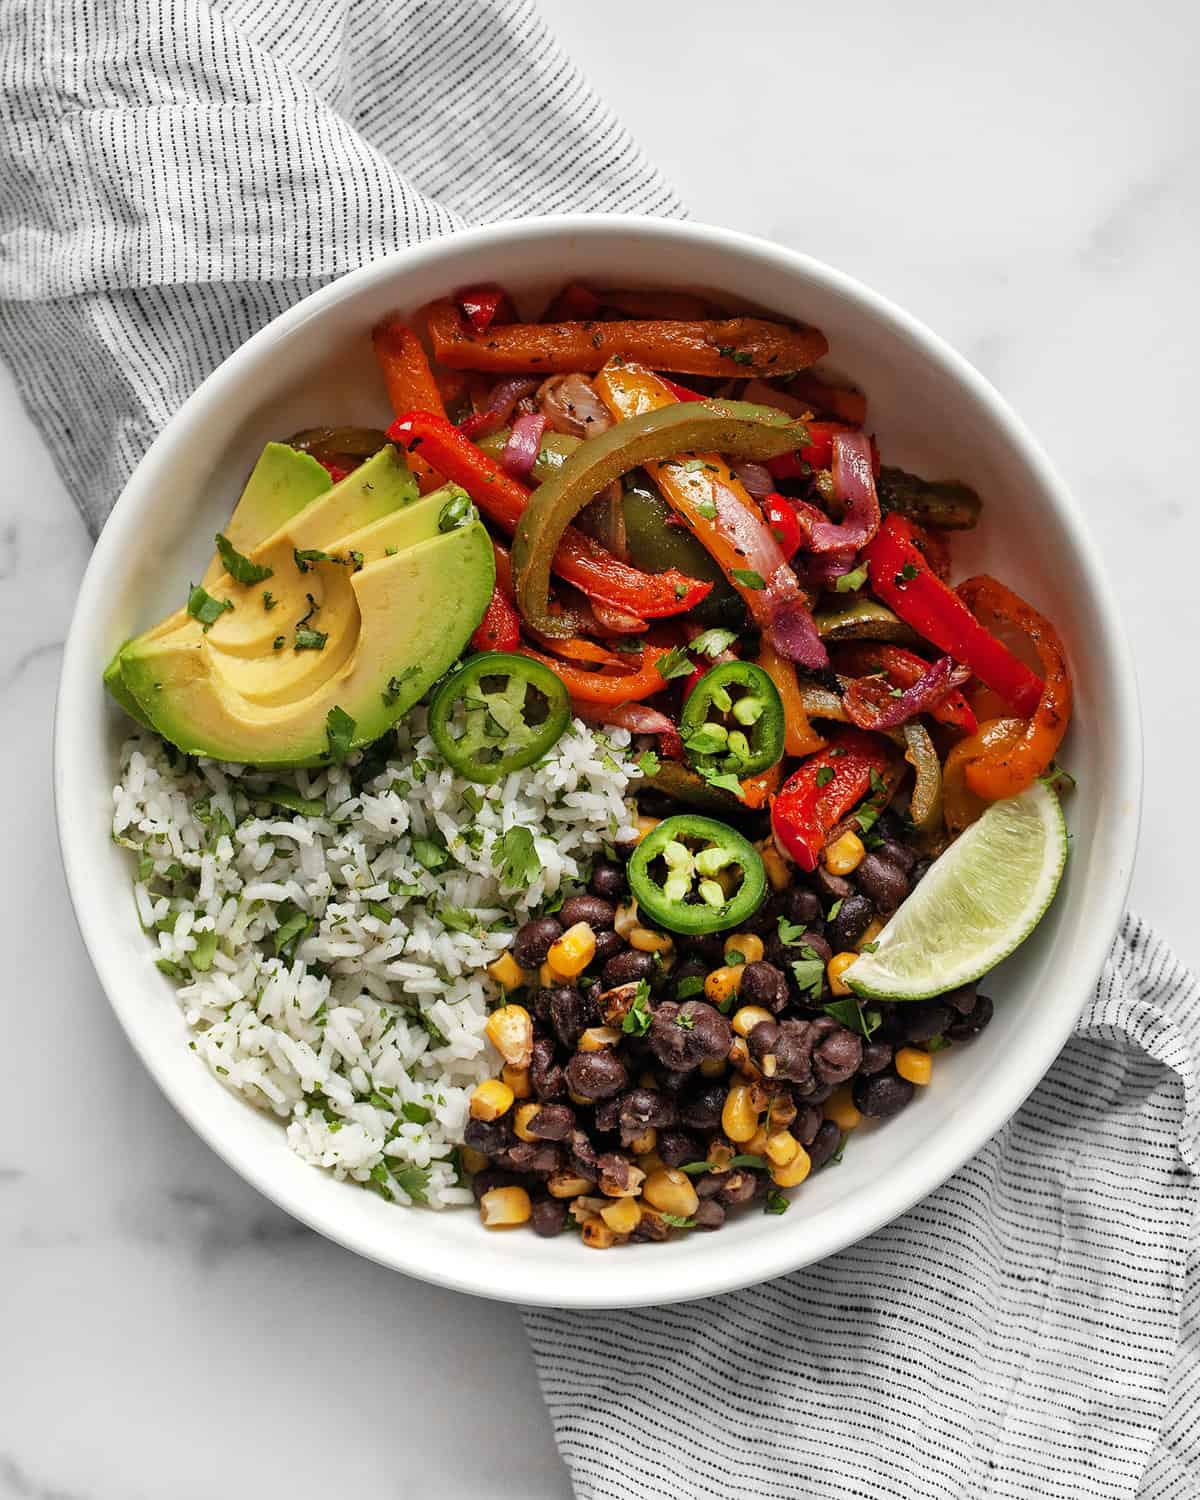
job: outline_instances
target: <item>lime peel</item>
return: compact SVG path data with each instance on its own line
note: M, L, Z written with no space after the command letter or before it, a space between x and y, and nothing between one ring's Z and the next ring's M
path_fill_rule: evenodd
M1067 857L1067 835L1061 807L1053 791L1039 781L1015 797L995 802L941 855L881 933L875 952L861 955L841 977L859 997L874 999L918 1000L941 994L978 979L1011 953L1033 931L1054 898Z

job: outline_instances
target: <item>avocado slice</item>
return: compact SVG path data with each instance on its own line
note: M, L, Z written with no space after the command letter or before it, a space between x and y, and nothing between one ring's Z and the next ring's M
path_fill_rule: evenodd
M352 749L373 742L410 708L459 656L491 598L495 574L492 542L477 519L365 565L360 571L330 563L315 564L301 578L317 607L310 625L326 637L320 649L297 649L296 620L288 616L265 628L248 598L243 598L245 622L237 626L238 603L207 631L193 619L167 635L133 642L121 660L123 683L157 731L186 752L257 765L279 767L320 764L328 756L327 717L335 707L355 720ZM233 584L229 597L255 595ZM285 636L278 650L271 629Z
M329 472L310 455L280 442L266 444L250 475L224 532L237 551L247 553L269 536L306 505L333 486ZM138 721L147 724L136 702L125 688L121 676L120 657L129 643L127 639L115 653L103 672L104 685L124 710ZM201 580L207 589L223 575L224 569L215 551ZM174 627L175 616L153 628L155 632Z

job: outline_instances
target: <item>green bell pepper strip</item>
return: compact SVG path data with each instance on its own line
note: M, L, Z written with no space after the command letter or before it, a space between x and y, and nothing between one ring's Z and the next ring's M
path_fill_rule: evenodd
M712 668L700 678L684 703L680 719L680 734L689 759L694 765L743 778L767 769L783 757L786 725L782 701L773 681L761 667L746 661L730 661Z
M683 813L662 821L637 844L628 864L628 881L641 913L663 928L681 934L701 935L736 927L758 910L766 892L766 873L760 854L740 833L722 822L694 813ZM737 868L742 878L733 893L727 896L717 875Z
M615 424L604 432L586 439L556 474L540 485L524 507L515 529L512 555L517 602L526 621L546 635L566 634L562 620L549 611L550 565L561 539L579 511L606 486L637 466L697 450L760 460L800 447L806 439L804 424L775 408L734 401L706 400L665 406Z
M571 721L570 697L560 677L541 663L524 656L502 652L487 652L469 658L439 685L431 701L428 719L429 733L449 766L468 780L489 786L509 773L533 764L559 740Z
M574 435L548 430L542 435L538 453L531 470L532 477L540 483L554 476L583 440ZM500 463L512 429L505 425L492 433L475 440L478 447Z
M641 473L626 478L623 497L623 510L629 559L643 572L658 573L673 570L712 585L712 593L691 608L689 618L707 624L746 625L746 611L738 595L726 579L720 565L692 533L674 522L674 513L653 485Z
M814 618L820 637L826 641L868 639L898 642L912 642L918 639L916 632L887 607L865 596L857 596L842 604L830 605L817 611Z

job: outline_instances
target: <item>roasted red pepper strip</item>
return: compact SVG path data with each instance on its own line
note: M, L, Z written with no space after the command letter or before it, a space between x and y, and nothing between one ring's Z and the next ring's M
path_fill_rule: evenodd
M646 647L633 671L612 675L583 669L522 645L519 652L542 663L556 673L566 686L572 698L584 703L615 705L640 701L661 690L666 684L655 665L662 652L655 646Z
M778 543L786 559L790 559L800 547L802 534L795 507L783 496L772 492L763 503L764 517L770 530Z
M554 572L589 596L598 598L647 620L686 612L708 595L713 584L692 579L674 570L649 575L621 562L588 535L568 526L553 559ZM462 487L490 520L512 533L532 491L512 477L446 419L424 411L406 413L387 430L390 439L417 453L447 480Z
M807 420L806 425L811 441L809 445L795 453L787 454L766 461L766 466L775 479L801 479L809 477L809 470L826 470L831 467L833 439L838 432L853 432L855 428L846 424L814 420ZM873 438L871 442L872 464L874 475L878 479L880 462Z
M882 672L886 675L890 686L905 689L917 682L929 669L930 663L906 648L886 643L863 640L846 642L834 649L834 662L838 671L848 676L857 677ZM928 712L939 722L973 735L978 727L977 718L960 689L952 689Z
M677 399L684 402L699 401L706 399L703 395L686 386L672 380L665 375L659 374L658 378L663 382Z
M510 321L512 316L511 305L504 289L494 285L482 285L464 289L456 293L454 300L462 311L472 330L476 333L485 333L503 307L507 314L505 321Z
M912 523L895 512L888 516L863 554L868 566L872 592L912 628L967 667L1006 701L1013 711L1025 718L1031 717L1042 695L1043 681L981 625L961 598L935 575L917 544L917 533Z
M519 617L514 605L510 603L498 585L486 609L482 620L471 638L471 644L477 651L495 651L514 652L520 641Z
M772 831L781 848L805 871L814 871L830 830L872 790L872 772L881 779L895 757L888 742L854 729L837 729L830 733L827 747L809 758L786 782L772 803Z
M1019 794L1050 767L1066 730L1071 715L1073 692L1062 641L1050 621L1004 585L986 574L967 579L957 590L962 601L972 610L980 610L1020 630L1034 645L1045 675L1037 702L1020 737L1011 745L988 748L965 766L967 788L989 801Z

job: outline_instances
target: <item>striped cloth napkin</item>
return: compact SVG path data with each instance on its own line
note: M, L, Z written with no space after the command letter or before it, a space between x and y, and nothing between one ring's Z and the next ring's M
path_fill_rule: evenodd
M623 1313L529 1312L527 1325L559 1441L580 1497L802 1497L1039 1497L1200 1497L1200 1299L1197 1295L1196 1177L1200 1172L1200 990L1157 937L1129 917L1075 1038L1047 1079L1007 1129L939 1192L873 1238L817 1267L717 1301ZM70 491L95 531L155 433L208 371L275 314L324 282L380 253L486 220L557 211L683 212L675 196L555 44L531 0L175 0L5 0L0 53L0 345Z

